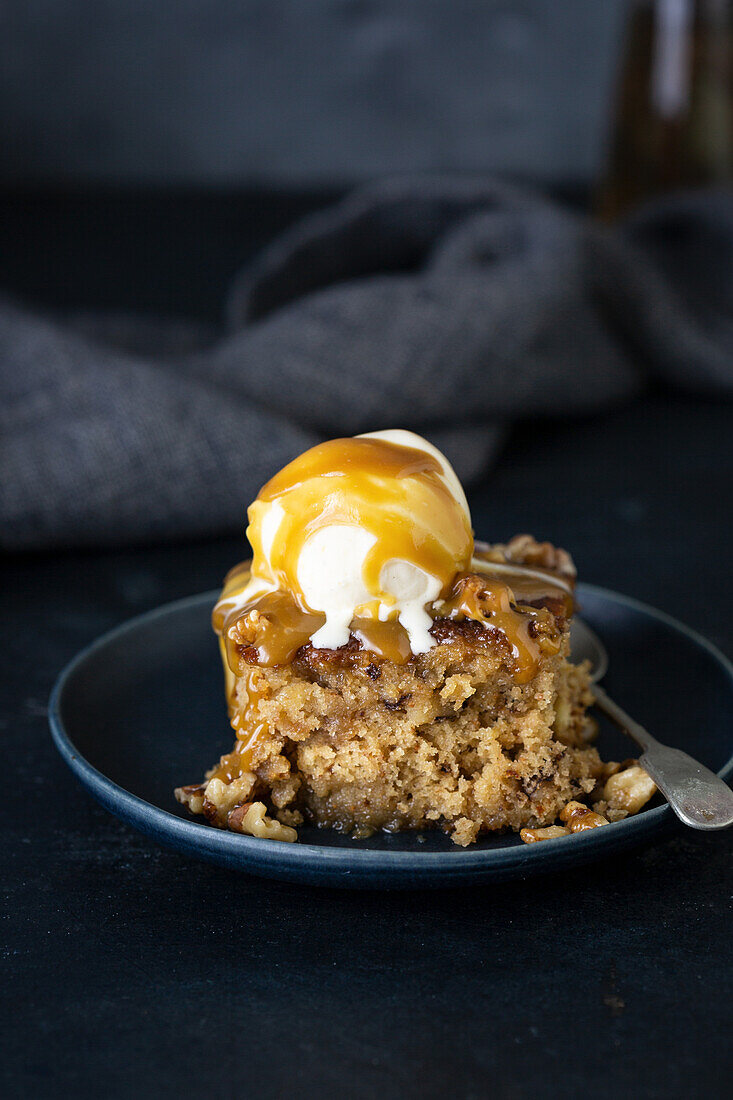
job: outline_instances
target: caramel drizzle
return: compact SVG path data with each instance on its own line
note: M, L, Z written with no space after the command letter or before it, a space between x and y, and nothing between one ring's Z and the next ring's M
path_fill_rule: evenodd
M362 528L376 539L363 564L364 585L373 597L390 603L391 599L381 588L380 579L384 564L393 559L407 560L440 580L446 593L456 573L469 566L474 543L468 515L446 482L442 465L431 453L379 439L357 437L332 440L316 446L286 466L265 485L250 508L247 535L254 551L252 576L276 588L292 592L301 608L309 610L297 577L298 561L306 540L323 527L341 524ZM284 512L267 554L262 541L262 522L275 501Z
M289 593L264 591L243 603L241 598L251 577L246 561L231 571L212 615L213 626L220 639L227 672L227 689L231 704L235 676L241 674L243 646L251 650L256 664L270 666L289 664L326 619L322 614L301 609ZM532 635L531 624L536 614L532 604L551 598L567 618L572 614L572 599L569 588L562 580L514 565L508 573L501 571L502 579L491 576L492 564L481 562L481 571L486 579L480 590L480 598L461 584L463 574L457 577L447 598L438 602L431 610L432 617L476 621L504 635L510 645L517 683L527 682L535 673L542 654L542 647ZM384 621L355 617L350 630L365 649L384 659L403 664L411 657L408 636L397 620ZM246 646L239 629L240 623L245 625Z
M230 723L236 734L237 744L233 751L221 757L219 764L209 775L209 779L217 778L227 783L241 776L243 772L252 770L253 760L256 748L267 727L266 722L259 716L259 703L267 694L266 686L258 682L258 666L243 667L237 670L237 674L244 682L244 693L246 702L242 710L236 709L236 685L230 664L225 656L224 663L225 677L227 681L227 700L230 717ZM222 654L227 653L222 646Z
M513 587L500 580L487 580L480 590L480 595L474 590L463 588L458 577L452 596L441 603L436 611L436 616L460 621L467 620L479 622L492 631L499 631L509 645L513 667L513 679L518 684L527 683L536 675L543 652L558 652L560 643L544 639L541 643L532 632L537 609L525 605L522 611L517 610L519 602ZM528 589L527 595L535 595L538 591L535 581ZM546 595L549 585L545 584L542 595Z

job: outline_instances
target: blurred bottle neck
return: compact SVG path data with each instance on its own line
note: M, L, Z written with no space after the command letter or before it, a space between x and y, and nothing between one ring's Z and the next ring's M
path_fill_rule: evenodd
M733 176L732 0L639 0L631 9L617 90L607 175L599 191L599 213L610 221L647 199L672 190L729 182Z

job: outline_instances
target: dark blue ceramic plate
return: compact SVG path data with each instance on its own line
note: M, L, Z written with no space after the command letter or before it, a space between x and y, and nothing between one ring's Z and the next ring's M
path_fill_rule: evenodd
M175 786L197 781L220 753L229 750L232 738L225 711L219 655L210 627L210 613L216 593L207 593L161 607L110 632L76 657L59 678L50 700L50 723L57 749L86 788L113 814L162 843L196 857L255 874L304 883L383 888L450 885L527 875L583 863L643 842L665 831L675 819L667 805L656 801L634 818L573 836L526 847L515 835L484 839L469 849L459 849L441 833L382 835L356 841L328 830L302 827L297 844L254 839L216 829L191 818L173 799ZM661 740L684 749L726 778L733 770L733 667L710 643L671 618L640 603L599 588L579 586L583 617L607 644L611 668L604 682L610 694ZM602 757L619 759L634 755L634 745L609 726L603 726L599 744Z

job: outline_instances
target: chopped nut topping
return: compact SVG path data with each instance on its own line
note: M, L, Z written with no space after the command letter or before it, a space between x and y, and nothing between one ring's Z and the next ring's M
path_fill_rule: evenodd
M624 810L628 814L636 814L649 800L656 792L657 788L655 783L641 766L637 764L610 776L607 780L602 795L610 810Z
M535 828L537 829L524 828L520 830L520 836L524 843L528 844L560 837L570 835L570 829L560 826L555 825L544 828Z
M199 814L203 812L203 808L205 789L205 784L195 784L176 788L174 793L177 801L186 806L193 814Z
M570 801L560 812L560 818L565 824L571 833L580 832L589 829L608 824L610 823L606 818L591 810L586 806L576 801Z
M609 761L602 764L602 778L605 780L618 773L638 764L638 760L634 758L629 758L621 762Z
M202 813L213 824L219 827L226 827L226 816L232 808L251 795L257 779L251 772L245 772L240 776L226 783L219 778L212 778L198 788L179 788L176 792L176 797L194 812ZM191 789L195 792L191 797L185 794ZM200 809L194 809L195 804Z
M506 544L496 544L486 552L484 548L485 544L477 543L477 549L488 560L512 562L540 568L556 574L572 582L576 579L577 573L573 560L568 552L547 542L539 543L531 534L516 535Z
M296 830L282 824L278 821L267 816L265 804L261 802L245 802L231 810L227 818L227 825L231 830L263 839L271 839L286 842L293 842L298 839Z

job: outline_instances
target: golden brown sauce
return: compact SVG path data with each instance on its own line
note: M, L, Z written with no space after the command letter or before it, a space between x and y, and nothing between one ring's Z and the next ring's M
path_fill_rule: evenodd
M409 637L406 631L397 620L391 620L384 622L374 619L356 618L351 623L351 632L365 650L373 653L380 658L399 664L406 664L412 655Z
M249 643L257 652L258 663L268 666L289 664L299 650L325 622L325 615L302 610L288 592L277 591L264 593L245 604L237 617L237 621L245 620Z
M515 565L509 571L503 570L494 574L494 578L508 585L513 594L515 603L519 605L533 605L543 601L551 600L559 605L565 617L570 618L574 609L574 603L570 587L549 573L544 573L540 570ZM486 561L475 571L488 577L492 577L492 563Z
M355 437L328 441L311 449L285 467L263 487L249 511L248 537L253 549L253 576L291 593L305 610L308 604L297 580L298 563L305 541L323 527L341 524L358 527L372 534L376 539L364 562L363 577L366 588L375 598L389 599L379 586L383 565L394 558L409 561L440 580L446 591L457 571L467 568L472 557L473 539L468 515L445 481L442 465L431 453L385 440ZM275 501L284 512L267 554L262 539L262 522Z
M237 668L237 675L246 680L246 703L243 710L235 711L233 697L228 695L231 724L235 731L238 744L234 751L222 757L218 766L208 778L217 778L228 783L237 778L244 772L251 770L254 752L258 742L266 730L266 724L260 717L258 711L259 701L265 696L266 688L259 687L258 680L262 680L258 673L257 666ZM225 675L231 670L225 660Z
M247 559L237 564L227 573L221 593L212 613L212 626L216 633L221 635L231 620L231 611L235 609L241 595L250 579L252 564L251 560Z
M499 577L492 577L489 564L481 570L481 584L465 585L466 574L459 574L446 598L429 611L434 618L476 621L503 635L511 648L514 681L525 684L535 676L542 655L550 644L546 638L541 644L532 634L536 614L532 605L551 600L560 613L569 616L572 612L572 598L563 585L518 567ZM214 628L220 635L231 710L234 678L246 673L247 661L242 659L242 648L251 647L256 664L268 666L288 664L294 659L298 651L323 624L324 615L302 610L288 592L264 592L245 602L236 598L244 592L250 577L246 561L230 572L212 617ZM351 623L351 632L365 650L398 664L406 663L412 655L407 633L397 620L381 621L356 617Z
M291 595L285 592L264 592L245 602L235 603L230 590L225 600L224 594L216 606L212 618L214 628L220 635L220 644L229 682L234 683L234 674L240 674L242 643L239 638L243 632L247 638L247 644L255 650L257 663L266 666L286 665L293 660L299 650L325 622L324 614L301 610ZM412 656L407 631L396 620L385 622L373 619L355 617L351 625L351 631L364 647L381 658L404 664ZM247 573L241 583L242 589L247 585ZM234 627L237 637L232 637Z
M498 580L483 578L480 588L466 587L461 583L464 578L458 577L449 598L441 603L436 615L455 620L470 620L480 622L490 629L500 631L508 642L512 656L514 681L519 684L527 683L536 675L543 652L547 650L548 644L546 638L541 645L533 633L534 616L532 607L527 606L522 610L518 609L518 600L514 588L509 586L504 579ZM558 636L557 644L551 647L557 653L560 644Z

